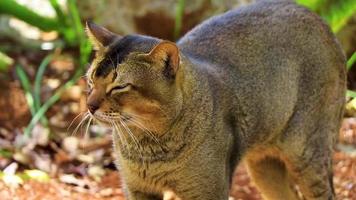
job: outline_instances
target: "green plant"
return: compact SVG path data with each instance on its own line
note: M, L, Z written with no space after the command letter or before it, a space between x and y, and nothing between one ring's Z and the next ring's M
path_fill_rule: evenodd
M3 53L1 51L0 54L0 71L6 71L8 68L13 62L13 60L9 57Z
M175 20L174 35L174 39L178 39L181 33L182 25L183 18L184 14L185 0L178 0L177 4L176 5L176 11Z
M12 156L12 152L7 150L3 149L0 148L0 156L6 158L11 158Z
M356 60L356 52L354 52L352 56L351 56L347 62L347 68L349 71L354 64L355 64Z
M72 29L75 30L75 36L79 43L79 49L80 55L78 64L79 66L70 80L68 81L62 86L48 99L40 106L28 125L25 130L25 135L30 136L31 131L38 122L44 115L50 107L60 99L61 95L65 90L74 85L83 73L91 52L91 45L84 32L84 28L80 20L79 13L74 0L67 0L68 5L69 15Z
M16 68L16 73L18 76L22 86L25 92L25 96L31 113L33 116L36 112L36 110L34 104L34 100L32 95L31 84L28 77L22 67L23 66L17 65L16 64L15 70Z
M42 16L38 14L26 7L17 3L15 0L0 0L0 14L5 14L13 16L44 31L56 31L62 35L67 43L72 46L76 46L77 42L74 31L71 26L70 22L61 9L57 1L58 0L50 0L51 5L56 12L57 16L56 18L51 18Z
M28 23L39 28L44 31L50 31L54 30L59 31L60 29L61 24L59 23L57 19L54 19L46 17L41 16L26 7L19 4L14 0L1 0L0 3L0 14L6 14L11 15Z
M354 52L352 56L351 56L347 62L347 68L348 70L351 69L351 68L356 61L356 52ZM351 90L347 90L346 96L349 97L356 98L356 92Z
M353 15L356 11L356 4L355 0L296 0L296 2L304 6L305 6L319 14L320 16L324 18L331 27L334 33L335 32L336 33L341 30L341 29Z
M51 60L52 60L53 55L49 55L44 58L39 67L36 74L33 90L31 84L28 77L23 69L23 67L18 64L15 68L18 76L20 80L22 86L25 92L25 96L31 113L33 117L39 110L41 104L41 100L40 95L42 79L46 68ZM41 116L41 122L44 126L48 126L48 121L45 116Z
M76 44L79 48L79 59L77 63L79 65L70 80L67 81L64 85L57 89L51 97L49 97L42 105L40 95L42 79L46 69L53 57L51 54L45 57L41 63L36 74L34 85L32 90L30 81L22 67L20 65L16 65L16 72L25 91L26 99L32 115L33 116L29 124L26 128L24 133L27 137L31 137L31 131L40 120L43 125L47 126L48 122L45 116L45 114L50 107L59 100L63 91L74 85L83 73L91 52L91 47L90 43L86 37L76 4L76 0L67 0L68 12L66 13L61 9L57 1L58 0L49 0L57 15L56 19L46 18L38 15L32 11L18 4L13 0L2 0L0 3L0 14L3 13L11 14L16 17L23 20L28 23L46 31L50 30L54 30L60 33L67 42L67 44L72 46ZM15 9L13 11L12 7L13 5Z

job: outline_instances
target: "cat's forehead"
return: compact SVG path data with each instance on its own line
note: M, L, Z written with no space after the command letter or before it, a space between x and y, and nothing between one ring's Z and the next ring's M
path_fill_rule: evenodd
M92 69L93 75L95 77L102 77L104 78L109 75L111 71L115 70L117 66L123 62L127 58L129 54L135 52L148 53L155 45L159 43L160 40L155 38L145 36L137 35L129 35L124 37L118 41L109 46L108 50L101 56L101 60L95 63L94 69Z

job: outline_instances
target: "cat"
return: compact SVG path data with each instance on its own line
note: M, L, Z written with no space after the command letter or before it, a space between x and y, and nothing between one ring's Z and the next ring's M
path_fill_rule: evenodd
M95 50L95 57L87 73L89 89L87 104L91 116L100 123L113 128L113 141L117 167L122 177L125 195L128 200L180 199L185 200L227 200L234 170L240 161L245 163L251 177L265 200L293 200L298 198L294 189L296 184L305 199L335 200L332 178L332 154L343 113L346 85L345 56L330 29L317 15L291 2L281 1L260 1L253 4L210 18L190 31L176 43L142 35L119 36L98 25L88 22L86 30Z

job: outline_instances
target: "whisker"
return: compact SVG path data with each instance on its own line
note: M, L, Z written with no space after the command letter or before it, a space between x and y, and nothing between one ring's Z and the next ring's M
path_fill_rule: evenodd
M144 161L142 152L141 148L142 150L143 148L139 143L136 137L135 136L127 126L122 120L119 120L120 122L126 130L127 132L130 136L136 145L137 148L141 156L141 159L144 165Z
M113 130L117 132L115 133L119 136L122 146L123 144L121 134L121 133L118 128L117 124L115 123L116 122L111 120L110 123L111 123L113 128L115 129Z
M136 126L142 130L143 130L144 134L145 133L153 139L157 144L161 145L158 140L157 137L155 137L154 133L153 133L149 130L140 122L134 118L131 118L129 121L133 123Z
M132 113L128 114L132 117L136 118L137 119L150 122L150 126L151 124L154 129L154 132L157 132L157 130L156 126L153 125L155 124L153 124L151 119L150 118L146 118L135 114L130 114Z
M84 114L87 114L87 112L83 112L79 113L76 117L73 118L71 122L67 128L67 131L69 131L69 130L77 118Z
M152 138L155 142L161 146L161 145L158 140L157 137L155 137L154 133L153 133L146 127L140 122L136 119L134 118L143 118L139 116L134 114L130 114L131 118L128 121L132 122L135 126L139 128L146 134ZM111 114L107 114L103 115L103 117L108 118L112 120L114 119L118 119L120 120L122 119L122 115L117 113L113 113L112 117ZM134 116L136 117L133 117Z
M90 115L89 118L89 119L87 123L85 134L85 136L87 136L89 131L90 125L93 119Z
M80 122L72 133L72 136L77 134L77 133L80 127L81 129L82 126L84 121L85 122L88 118L89 117L91 116L88 114L86 114Z
M126 147L127 150L130 158L130 148L129 150L127 139L124 133L120 127L116 122L114 122L116 126L119 130L119 134L123 136L122 137L124 138L125 149Z
M115 135L115 131L116 133L119 137L120 142L123 147L123 142L121 137L121 133L120 135L119 131L116 126L114 122L115 121L110 121L111 124Z
M139 149L139 145L137 140L136 139L136 138L128 127L120 120L120 122L121 124L130 136L131 138L134 142L137 148Z

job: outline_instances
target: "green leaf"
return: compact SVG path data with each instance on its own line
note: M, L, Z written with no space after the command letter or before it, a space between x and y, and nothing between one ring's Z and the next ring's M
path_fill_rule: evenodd
M325 0L297 0L296 3L297 3L304 6L309 8L310 9L314 11L316 11L324 1Z
M176 5L176 13L175 20L174 35L174 39L178 39L179 36L181 32L182 27L182 23L184 14L185 0L178 0L177 4Z
M28 77L26 73L20 65L16 65L15 70L16 68L16 72L20 80L22 86L25 92L25 96L31 113L33 117L35 115L38 109L36 109L35 102L33 94L32 96L31 84ZM41 116L41 120L42 124L46 126L48 123L47 118L46 120L44 116ZM29 134L28 136L30 136Z
M31 113L33 116L36 112L36 110L34 104L34 100L32 95L31 86L29 79L26 73L20 65L16 65L15 70L16 68L16 73L18 76L20 80L22 86L25 92L25 96Z
M11 158L12 156L12 152L9 151L4 149L0 149L0 156L6 158Z
M70 19L71 33L75 34L74 36L79 44L80 57L79 58L79 65L71 79L58 89L56 91L51 97L47 100L43 104L37 111L26 128L24 134L29 137L32 130L36 124L41 119L51 106L59 100L61 95L63 91L74 85L79 78L80 78L84 71L86 65L89 59L91 52L91 46L89 41L86 37L83 26L81 22L78 10L76 4L76 0L68 0L67 2Z
M352 56L351 56L347 62L347 70L350 70L353 65L356 61L356 52L354 52Z
M307 7L313 11L317 13L323 18L325 19L330 26L333 32L337 32L341 30L342 27L346 25L347 21L355 14L356 10L356 1L354 0L297 0L296 2L299 4Z
M346 25L347 21L355 14L356 10L356 4L355 0L344 0L340 1L340 0L336 1L334 0L327 6L321 9L320 13L323 18L328 22L332 29L335 33L341 30L342 27Z
M35 170L26 170L21 174L18 175L24 180L35 180L41 182L48 182L50 179L49 175L45 172L40 170L33 169Z
M42 117L48 110L51 106L59 100L61 95L65 89L67 89L75 84L76 80L77 82L78 75L74 75L74 78L73 78L67 82L60 88L56 91L54 95L49 98L38 110L34 115L31 120L29 124L26 128L24 132L24 133L28 138L31 134L31 132L34 127Z
M6 71L11 64L13 64L14 60L13 62L13 59L12 59L6 55L4 53L0 52L0 71Z
M58 21L57 19L50 18L38 15L38 14L31 10L26 7L19 4L14 0L0 0L0 14L8 14L14 16L19 19L22 20L27 23L37 27L42 30L45 31L50 31L54 30L59 31L61 25Z
M346 95L348 97L356 98L356 92L351 90L347 90Z
M37 112L40 107L41 103L40 93L41 91L41 85L44 74L46 69L48 65L52 59L53 56L51 55L47 55L42 61L39 67L38 68L35 79L34 88L34 98L35 108Z

